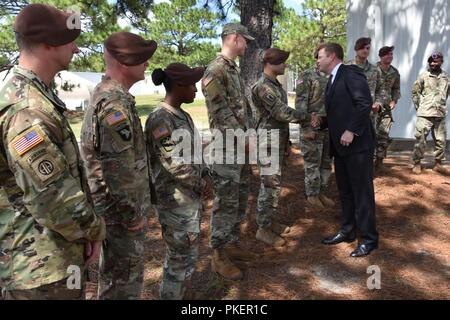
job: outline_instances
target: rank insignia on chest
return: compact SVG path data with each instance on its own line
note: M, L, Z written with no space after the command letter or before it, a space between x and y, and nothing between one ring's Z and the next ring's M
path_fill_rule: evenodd
M35 129L33 129L21 135L12 142L14 148L17 153L21 156L28 151L40 143L44 140L43 136L38 133Z
M126 117L123 112L119 111L117 111L111 113L106 116L106 121L108 124L109 125L114 125L122 121L126 120Z

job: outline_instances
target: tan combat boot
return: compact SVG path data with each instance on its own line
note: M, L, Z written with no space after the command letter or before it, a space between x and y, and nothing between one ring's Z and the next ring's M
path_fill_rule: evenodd
M335 206L335 202L331 199L323 194L319 194L319 198L320 200L325 206L330 207L330 208Z
M320 210L325 209L325 207L323 203L321 201L318 196L309 196L308 198L307 196L307 201L314 209L318 209Z
M256 260L260 258L260 255L249 250L245 250L236 242L232 242L234 243L229 243L225 246L225 250L228 256L229 257L234 260L248 261L252 260Z
M213 255L211 263L212 271L216 272L225 278L233 280L239 280L243 278L243 275L240 269L233 264L228 257L224 249L216 249L213 251Z
M415 163L417 164L414 164L412 171L415 174L421 174L422 170L421 164L419 163Z
M268 228L263 228L259 227L257 232L256 235L256 239L275 247L279 247L283 246L286 242L283 238L273 232L270 227Z
M273 232L279 235L284 234L286 234L290 232L291 228L288 226L284 224L280 223L276 221L272 221L271 228Z
M444 166L442 164L440 160L435 160L435 163L433 167L433 171L437 172L444 175L448 174L448 172Z

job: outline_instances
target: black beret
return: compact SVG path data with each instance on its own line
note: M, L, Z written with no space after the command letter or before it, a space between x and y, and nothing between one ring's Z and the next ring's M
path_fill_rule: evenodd
M157 48L157 43L153 40L146 40L140 36L129 32L117 32L112 34L105 40L104 45L109 54L122 64L129 66L133 66L141 64L150 59L156 50Z
M183 86L187 86L192 85L198 82L202 77L206 68L200 67L192 68L182 63L170 63L164 70L158 69L155 70L152 75L153 82L157 85L161 84L164 79L162 78L166 77L170 78L171 81L179 85Z
M443 55L442 53L438 51L434 51L429 57L428 59L428 63L430 63L435 60L442 60L443 62Z
M62 11L50 5L35 3L37 4L29 4L20 11L15 20L14 27L14 31L27 40L37 43L44 43L53 46L59 46L64 45L73 41L80 35L81 29L76 27L76 25L72 26L70 19L72 19L74 14Z

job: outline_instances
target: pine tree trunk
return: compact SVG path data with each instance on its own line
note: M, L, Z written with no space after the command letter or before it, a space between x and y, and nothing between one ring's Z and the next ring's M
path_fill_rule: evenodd
M241 74L247 88L256 82L261 74L262 68L259 58L259 51L270 47L272 43L272 37L273 17L275 0L260 0L256 1L252 0L239 0L239 6L240 10L241 24L247 27L250 33L256 40L249 42L245 55L240 61Z

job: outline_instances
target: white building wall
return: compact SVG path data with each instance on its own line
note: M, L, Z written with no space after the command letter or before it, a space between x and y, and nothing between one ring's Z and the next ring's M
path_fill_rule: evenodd
M450 0L347 0L347 17L348 21L347 34L347 59L354 57L354 43L359 37L368 36L372 37L372 49L370 61L375 64L378 60L378 50L384 45L395 45L393 65L398 68L401 75L401 91L402 97L393 114L395 122L390 135L397 138L413 138L416 117L414 107L411 100L411 90L413 83L421 72L425 71L427 67L427 60L432 51L437 50L443 52L444 56L443 70L450 72ZM450 138L450 116L447 116L447 138ZM450 107L450 101L447 101L447 106Z

